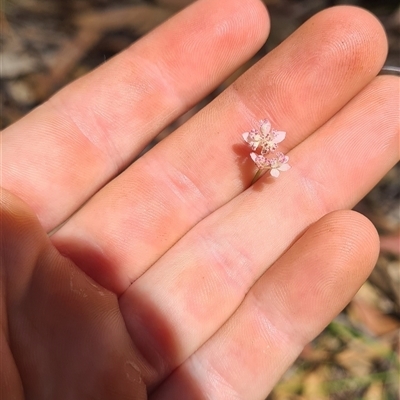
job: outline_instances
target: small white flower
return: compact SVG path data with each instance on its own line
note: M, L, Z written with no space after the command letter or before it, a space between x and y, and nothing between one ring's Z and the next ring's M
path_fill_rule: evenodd
M253 129L251 131L243 133L242 136L245 142L249 144L253 152L250 153L250 157L257 166L258 170L252 181L253 184L260 175L262 170L270 170L270 175L276 178L280 175L280 172L289 170L291 168L288 163L289 157L280 152L276 152L279 143L283 141L286 136L286 132L273 129L270 122L266 119L260 121L259 130ZM275 157L267 158L268 153L274 153Z
M288 165L289 157L280 152L279 152L275 154L278 155L276 156L278 157L269 159L269 165L271 177L272 176L276 178L280 175L280 171L286 171L290 169L291 168L289 164Z
M265 169L269 168L269 159L268 159L262 155L252 152L251 154L250 152L250 156L258 168L259 169Z
M286 132L280 131L272 130L271 123L267 120L260 120L260 129L262 138L260 143L261 147L261 153L266 154L270 152L274 152L277 148L279 143L284 140L286 136Z
M243 139L248 143L253 151L255 151L259 145L262 139L262 138L257 130L253 129L249 132L246 132L242 134Z
M271 123L267 120L260 120L260 132L254 129L252 131L243 133L242 136L245 141L249 144L253 151L260 147L261 154L265 155L276 150L278 146L278 144L284 140L286 136L286 132L282 131L271 130Z

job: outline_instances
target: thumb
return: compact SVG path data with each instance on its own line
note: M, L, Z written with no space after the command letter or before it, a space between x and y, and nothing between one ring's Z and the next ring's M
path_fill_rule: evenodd
M36 217L26 204L6 190L1 190L0 197L1 277L2 335L1 345L5 344L6 362L2 362L0 372L1 387L6 389L5 398L23 399L23 394L31 399L68 399L72 398L121 399L146 399L146 388L141 375L147 369L145 363L133 345L125 327L116 295L104 289L89 278L69 260L60 255L51 243Z

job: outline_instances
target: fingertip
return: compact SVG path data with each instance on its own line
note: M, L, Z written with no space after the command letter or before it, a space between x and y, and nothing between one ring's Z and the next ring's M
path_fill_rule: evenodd
M264 3L260 0L252 0L247 3L241 2L243 8L247 8L248 4L250 6L249 11L253 17L255 30L259 41L261 45L267 40L270 30L271 25L269 13Z
M364 215L352 210L337 210L326 215L319 221L317 231L313 233L320 236L319 228L330 236L332 241L332 247L336 247L336 251L343 262L338 263L349 272L348 267L352 267L360 285L369 275L377 260L379 253L379 235L373 223Z
M379 238L376 230L372 223L364 216L351 210L337 210L326 215L310 226L298 240L266 274L268 281L277 281L281 286L277 292L265 292L265 287L272 284L265 283L261 297L270 301L270 296L274 297L276 303L274 307L283 315L290 315L293 322L286 333L299 342L301 346L313 339L350 301L368 277L375 265L379 251ZM281 327L284 332L286 327Z
M337 68L347 67L349 72L353 74L356 71L376 75L380 70L386 58L388 49L388 44L385 31L382 25L375 15L364 9L354 6L344 5L328 8L318 13L310 19L306 25L308 29L318 30L319 34L316 40L323 42L330 43L329 47L339 62Z
M207 29L202 38L209 36L209 39L212 43L218 40L222 46L237 58L237 52L242 53L243 60L247 59L254 55L266 41L270 30L270 22L269 15L264 3L260 0L249 0L245 2L242 0L219 0L216 2L213 0L201 0L194 3L186 11L188 15L192 14L198 17L193 19L195 31ZM177 19L181 16L178 14Z
M0 188L0 241L1 245L0 260L1 274L8 292L8 299L16 299L23 295L30 284L37 260L43 255L45 250L49 243L48 238L39 221L35 214L25 202L7 190Z
M3 188L0 188L0 210L1 232L2 235L7 232L7 236L20 234L28 228L28 225L33 225L38 223L36 216L34 213L24 201L7 190Z

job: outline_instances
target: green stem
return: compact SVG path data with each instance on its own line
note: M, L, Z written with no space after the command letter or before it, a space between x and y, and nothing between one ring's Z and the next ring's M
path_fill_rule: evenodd
M253 178L251 182L251 186L252 185L256 182L260 175L262 170L260 169L258 169L258 170Z

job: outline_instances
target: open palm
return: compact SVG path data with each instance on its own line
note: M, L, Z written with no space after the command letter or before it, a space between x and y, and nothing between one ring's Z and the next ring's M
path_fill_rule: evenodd
M376 77L386 56L385 34L375 18L363 10L340 6L318 14L241 77L220 96L162 142L134 162L144 147L166 126L209 93L259 49L268 35L269 19L259 0L199 0L94 72L72 84L2 133L2 250L1 289L2 325L1 398L8 399L263 399L306 344L320 332L348 302L372 269L378 252L378 237L371 223L363 217L349 210L398 159L398 79L387 76ZM267 174L249 187L256 170L241 135L265 117L288 134L281 147L290 157L292 168L275 179Z

